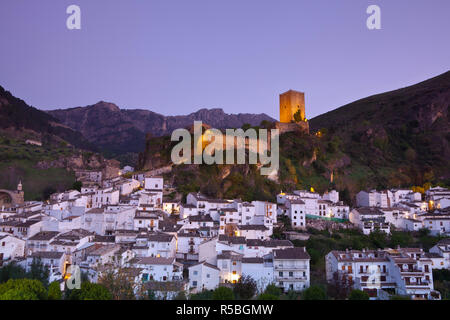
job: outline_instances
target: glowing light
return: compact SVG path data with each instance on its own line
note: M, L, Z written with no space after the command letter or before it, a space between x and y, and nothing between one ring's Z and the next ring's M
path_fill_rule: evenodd
M239 281L240 277L238 274L236 274L230 273L229 279L230 277L231 282L235 282Z

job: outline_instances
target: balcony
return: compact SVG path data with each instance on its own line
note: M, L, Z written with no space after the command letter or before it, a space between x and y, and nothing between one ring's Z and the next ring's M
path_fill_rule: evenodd
M400 271L402 273L424 273L425 272L425 273L428 272L416 267L412 268L401 268Z
M291 276L293 277L285 276L275 276L276 281L281 281L285 282L292 281L306 281L307 279L307 277L305 276Z
M293 270L291 271L303 270L301 271L305 270L306 271L308 269L306 265L297 266L293 265L275 265L275 268L273 268L277 271L286 271Z
M421 287L426 288L430 286L430 282L428 281L422 281L417 283L411 282L406 282L405 285L407 288L410 287Z

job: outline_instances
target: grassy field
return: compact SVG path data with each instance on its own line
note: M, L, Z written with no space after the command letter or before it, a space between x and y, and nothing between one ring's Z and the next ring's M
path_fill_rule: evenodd
M23 141L0 137L0 189L4 189L15 190L19 181L21 180L25 194L25 200L37 200L45 198L50 192L62 191L66 189L70 189L75 180L74 173L61 168L54 168L43 170L35 168L36 162L44 160L52 160L71 155L73 150L63 145L48 148L30 145L25 144Z

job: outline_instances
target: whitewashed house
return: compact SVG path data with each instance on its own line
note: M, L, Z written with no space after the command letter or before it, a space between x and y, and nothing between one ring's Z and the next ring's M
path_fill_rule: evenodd
M450 235L450 210L443 209L445 210L424 214L418 217L419 220L422 220L423 227L430 230L430 234L435 235Z
M326 276L328 281L335 281L336 277L340 279L345 278L349 280L353 283L353 287L367 292L372 299L382 299L390 295L408 295L416 299L439 299L439 293L435 292L433 288L432 269L432 261L422 249L409 248L400 249L370 250L365 250L359 251L355 250L337 251L333 251L326 255Z
M273 254L270 254L263 257L243 257L241 261L241 267L242 277L249 276L254 280L257 286L257 293L263 293L268 285L274 283L274 273L273 258Z
M247 239L258 239L262 240L269 239L272 234L272 231L264 225L240 225L237 227L238 233L238 235L246 238Z
M222 253L217 255L217 266L220 270L219 276L220 278L220 283L237 283L242 275L242 261L243 255L232 251L223 251Z
M180 204L180 217L183 219L185 219L192 215L198 215L198 210L196 206L192 204Z
M115 205L119 203L119 201L120 191L113 188L114 187L109 187L111 188L98 189L95 191L95 195L93 197L93 202L92 204L94 208L101 208L102 206L111 205Z
M216 289L219 285L220 271L216 266L204 261L197 264L195 264L189 267L189 286L192 293L196 293L205 290L212 290Z
M31 254L35 252L44 252L53 251L50 245L51 242L58 236L59 232L57 231L42 231L38 233L31 237L26 240L26 251L27 255Z
M169 258L159 257L146 257L139 259L133 263L134 266L142 269L142 279L144 282L151 281L157 281L161 282L172 281L178 281L183 279L183 265L177 262L174 257Z
M283 289L282 290L286 292L291 290L296 291L302 291L310 286L310 257L305 248L301 247L302 248L294 248L278 249L273 251L274 280L277 286Z
M201 235L197 232L188 232L185 230L180 230L177 234L177 246L176 257L180 259L185 260L198 261L199 247L200 244L204 239L199 236Z
M439 261L439 263L434 265L433 268L440 269L450 269L450 239L448 238L440 241L434 246L430 249L430 253L434 253L442 257L442 261Z
M21 239L9 234L4 233L0 235L0 267L5 262L11 260L22 257L24 257L25 253L25 244L26 244L25 240Z
M390 234L390 225L386 221L384 213L378 208L374 207L362 207L360 208L356 208L351 211L349 217L350 222L352 223L362 230L364 234L368 235L376 230Z
M286 200L285 205L287 210L287 214L290 219L292 228L295 229L306 229L306 209L305 202L301 200Z

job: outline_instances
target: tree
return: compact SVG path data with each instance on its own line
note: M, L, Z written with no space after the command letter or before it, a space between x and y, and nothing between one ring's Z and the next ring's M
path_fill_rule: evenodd
M213 291L208 290L204 290L204 291L195 294L191 294L189 297L189 300L212 300L212 297Z
M155 292L156 291L151 290L147 290L147 299L150 300L157 300L157 298Z
M267 286L264 292L264 294L272 295L277 297L278 299L281 296L282 292L281 288L280 288L273 284L271 284Z
M267 293L262 293L264 294L259 295L257 299L260 300L279 300L279 297L275 295Z
M418 231L419 233L419 237L425 237L429 235L430 234L430 230L427 228L422 228Z
M72 186L72 189L76 190L80 192L81 192L82 184L82 182L80 181L75 181Z
M234 295L235 295L237 299L242 300L248 300L252 298L253 298L256 293L257 289L257 285L255 280L250 276L246 275L247 276L242 276L233 288Z
M131 277L125 268L117 267L119 268L111 268L104 271L99 278L98 283L104 286L112 295L114 300L132 300L136 299L135 292L139 289L134 281L133 277Z
M336 299L344 300L348 296L351 291L353 287L354 282L347 276L346 275L335 272L332 279L327 287L328 295Z
M303 120L301 116L300 110L297 110L293 116L294 117L294 121L297 122L297 123L302 121Z
M60 283L56 281L54 281L49 285L48 292L48 299L51 300L61 300L62 298L62 293L60 287Z
M371 232L369 236L370 241L372 242L375 247L380 248L385 248L387 244L387 236L385 232L378 230L374 230L376 231Z
M368 293L360 290L352 290L349 295L349 300L369 300L369 298L370 298Z
M110 292L102 285L89 282L82 282L80 290L76 289L72 290L72 292L69 298L71 300L112 300L112 296Z
M398 246L403 247L408 247L412 245L413 245L414 240L412 236L409 232L405 232L391 231L390 247L394 247L393 248Z
M6 282L0 285L0 300L47 300L47 292L45 288L42 283L38 280L28 279L11 279Z
M325 290L320 286L311 286L303 291L302 298L302 300L327 300L327 296Z
M187 300L186 294L185 291L179 291L175 297L174 296L174 300Z
M44 200L48 200L52 194L56 192L56 189L54 187L50 186L49 186L45 188L42 193L42 199Z
M269 129L272 127L273 123L267 120L262 120L260 124L261 129L262 128Z
M227 287L219 287L213 291L212 298L214 300L234 300L233 290Z
M49 269L45 266L43 264L40 259L41 258L33 258L32 264L31 265L30 270L27 275L27 278L38 280L46 287L48 286L49 276Z
M394 295L390 297L390 300L411 300L411 297L409 296Z
M6 282L11 279L22 279L26 278L26 270L22 267L13 262L10 263L0 268L0 283L2 283Z

